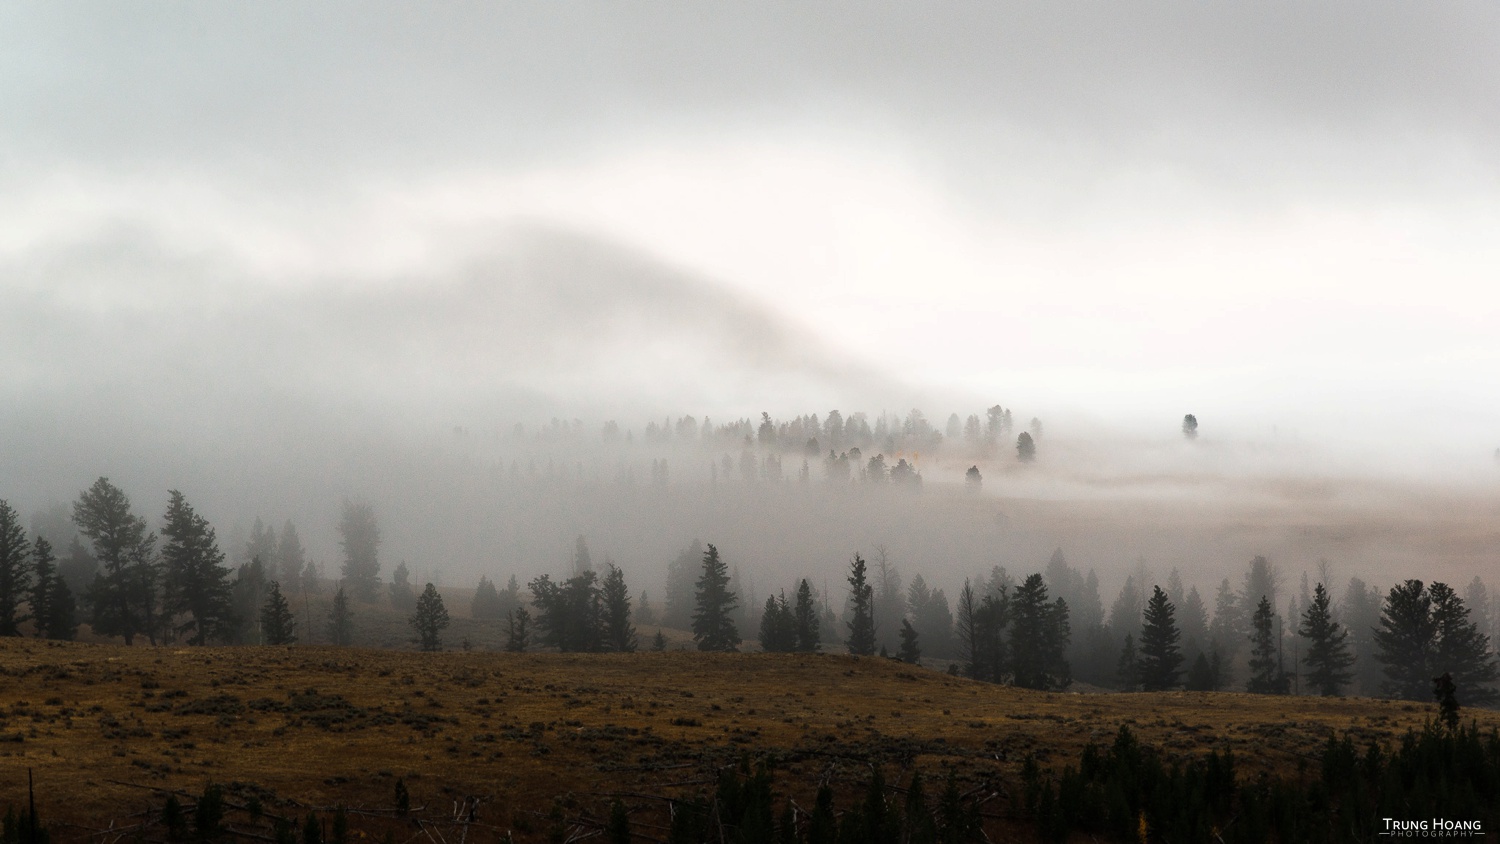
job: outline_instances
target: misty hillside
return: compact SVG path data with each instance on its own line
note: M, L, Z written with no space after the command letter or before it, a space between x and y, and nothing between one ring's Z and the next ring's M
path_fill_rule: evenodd
M771 312L689 273L578 233L514 229L424 275L384 278L267 278L216 253L168 249L150 232L122 228L79 242L51 244L0 264L0 284L9 298L0 315L0 423L7 437L3 468L10 495L24 501L67 500L100 473L142 489L201 488L206 503L294 497L357 493L350 472L376 454L392 460L456 426L495 433L518 422L581 415L651 416L689 406L750 408L816 394L818 401L896 392L888 381L847 361Z
M252 407L270 419L308 413L335 420L348 410L378 416L398 427L409 421L458 420L485 412L525 418L539 408L656 410L659 403L728 404L747 409L814 391L820 401L891 390L891 384L843 359L804 330L702 277L582 234L532 228L506 230L475 251L432 262L438 268L417 276L311 278L264 277L215 254L168 250L151 233L125 230L38 250L0 267L0 282L12 297L0 324L0 349L13 364L4 381L8 400L41 405L72 392L80 405L109 408L117 402L190 410L194 422L222 423L207 402L223 402L238 412Z
M1174 569L1206 593L1257 555L1267 555L1293 577L1327 562L1344 578L1356 572L1379 584L1421 569L1464 583L1493 558L1492 496L1484 491L1372 482L1297 440L1236 440L1206 417L1203 437L1187 445L1169 418L1157 438L1123 438L1106 426L1062 418L1043 426L1017 407L1017 429L978 448L952 426L994 401L933 403L839 356L806 330L705 280L623 248L576 234L519 228L418 275L383 278L268 278L212 252L170 251L139 230L35 250L0 269L14 305L0 312L0 352L10 364L0 378L3 497L24 514L59 513L101 474L128 492L138 513L158 521L169 489L181 489L218 528L225 551L239 559L251 524L294 522L328 577L339 571L336 520L344 497L369 501L381 522L383 577L404 559L417 579L453 585L566 571L578 536L659 601L667 563L695 540L716 543L741 574L751 604L807 576L837 595L850 554L884 548L899 571L950 590L998 565L1018 574L1039 571L1058 547L1083 571L1096 570L1106 600L1132 571L1161 579ZM826 415L837 408L866 427L861 459L909 460L925 482L919 490L864 484L837 484L826 465L827 451L856 444L827 439L812 452L800 417L790 417L800 434L774 443L754 437L759 409ZM1021 465L1010 443L1022 427L1036 432L1039 458ZM962 478L972 464L984 474L983 491L965 491Z

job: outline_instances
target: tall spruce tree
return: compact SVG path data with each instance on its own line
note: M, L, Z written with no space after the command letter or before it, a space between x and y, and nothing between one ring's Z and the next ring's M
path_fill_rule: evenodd
M1436 639L1433 655L1433 674L1449 674L1460 698L1467 704L1489 705L1500 698L1494 686L1500 676L1488 638L1470 618L1471 612L1462 598L1447 584L1435 582L1429 588Z
M873 590L867 579L866 563L857 552L852 559L847 580L850 586L848 630L849 636L845 643L850 654L865 656L874 655L876 648L876 633L873 612Z
M417 634L417 643L423 652L433 652L442 650L442 632L450 625L450 619L442 598L433 584L429 582L417 600L415 611L409 619L409 624Z
M275 556L277 573L275 578L292 592L296 590L307 563L305 551L295 526L291 521L287 520L279 537Z
M1357 577L1351 577L1340 601L1341 619L1349 633L1349 641L1356 659L1354 670L1356 687L1359 693L1366 696L1378 695L1384 679L1382 667L1376 657L1377 649L1375 632L1379 625L1382 602L1380 591Z
M91 542L94 557L102 568L89 588L88 602L91 612L91 626L96 634L121 637L131 646L136 635L144 633L155 643L154 617L157 578L154 534L148 532L145 520L132 514L128 496L102 476L74 502L73 517L81 534Z
M263 559L257 555L238 568L229 589L231 610L234 619L233 630L233 640L240 644L257 644L262 642L259 610L263 605L269 581L266 575L266 570Z
M1376 651L1375 659L1382 664L1386 679L1381 686L1382 693L1387 696L1411 700L1424 700L1428 698L1431 678L1436 675L1432 661L1436 626L1432 617L1431 599L1423 581L1412 579L1391 588L1383 603L1379 625L1374 632Z
M275 530L267 525L257 516L252 527L249 539L246 544L241 558L244 563L252 559L259 558L264 566L269 566L274 563L279 545Z
M709 544L703 556L701 574L696 585L696 605L692 625L693 636L701 651L736 651L741 640L733 619L733 612L737 605L737 596L728 587L730 578L727 567L713 544Z
M1159 691L1178 687L1181 673L1180 667L1184 660L1179 645L1180 634L1174 618L1175 608L1161 588L1153 584L1153 593L1144 610L1139 652L1139 675L1143 691Z
M272 580L266 600L261 610L261 625L264 643L268 645L289 645L297 642L295 617L286 599L282 594L279 581Z
M206 645L210 639L222 638L233 625L227 568L224 564L225 556L218 546L214 529L186 500L181 491L171 490L161 533L165 540L162 549L164 591L163 612L167 618L187 616L173 628L176 636L191 633L186 642L191 645Z
M340 545L344 555L342 574L345 588L351 596L365 603L376 602L380 590L378 550L381 537L374 509L368 502L345 499L338 528L341 536Z
M1243 603L1239 595L1233 589L1228 578L1223 578L1217 592L1213 617L1209 630L1209 636L1214 646L1230 661L1240 651L1243 641L1248 634L1248 626Z
M691 628L695 604L695 573L700 572L703 553L701 542L695 539L689 548L682 550L668 565L664 605L660 622L667 627L682 630Z
M336 646L346 647L351 645L353 641L353 619L348 597L344 588L340 587L334 595L328 620L328 632L331 643Z
M1319 581L1309 604L1303 614L1297 634L1308 641L1303 663L1308 667L1308 686L1323 696L1339 696L1343 688L1353 680L1354 675L1351 669L1356 660L1347 641L1348 631L1332 617L1330 598L1323 584Z
M797 636L796 617L783 592L778 596L768 596L761 617L759 631L759 642L763 651L774 653L794 652L797 648Z
M55 596L53 580L58 577L55 556L47 539L39 536L32 547L32 579L29 603L34 625L34 636L51 638L48 634L49 623L53 616Z
M22 608L29 594L32 574L31 545L17 513L8 502L0 499L0 636L21 636L19 624L27 620L30 615L22 615Z
M493 581L482 575L471 602L471 617L482 620L495 620L505 617L506 610L502 603L500 595Z
M820 622L808 580L803 578L797 589L794 612L795 636L796 640L795 649L798 652L810 653L818 651L821 643Z
M1071 681L1071 672L1066 656L1069 634L1067 604L1061 599L1049 603L1047 586L1041 574L1037 573L1028 576L1015 590L1010 601L1011 645L1011 668L1015 685L1040 690L1064 689Z
M614 652L633 653L638 647L637 631L631 619L632 611L628 588L621 569L606 558L607 573L601 589L603 604L606 649Z
M1279 637L1276 630L1276 618L1269 597L1262 595L1251 620L1251 649L1249 665L1249 676L1246 688L1250 693L1284 695L1290 692L1290 679L1282 668Z
M950 658L955 655L954 641L954 617L947 598L942 589L929 589L919 573L913 579L908 588L908 612L923 644L924 651L929 657Z

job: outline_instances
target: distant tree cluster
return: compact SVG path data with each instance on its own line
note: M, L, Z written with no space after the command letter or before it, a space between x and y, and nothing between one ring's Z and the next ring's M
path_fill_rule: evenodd
M999 571L979 590L967 579L960 593L955 627L967 675L975 679L998 683L1009 683L1028 688L1051 690L1066 688L1072 681L1071 669L1066 652L1071 635L1067 602L1062 599L1049 600L1048 589L1040 573L1029 575L1020 585L1014 585Z
M586 545L580 537L574 563L574 575L562 583L556 583L546 574L529 583L533 605L537 611L534 621L538 643L566 652L634 652L639 644L632 618L631 601L622 570L606 559L607 574L601 584L593 569ZM521 607L507 612L509 628L509 648L522 651L530 644L533 617Z
M918 408L903 415L829 412L824 417L812 413L779 420L764 412L757 421L747 417L724 423L692 416L648 421L638 441L648 447L695 450L712 454L708 467L711 482L811 482L821 462L823 478L832 485L854 483L914 491L922 488L921 455L944 453L986 458L999 458L1015 428L1013 411L998 404L964 418L953 412L942 431ZM529 429L523 424L514 425L512 441L558 446L582 444L589 436L582 421L554 419L549 424ZM510 477L549 480L585 477L581 462L575 471L549 457L544 466L530 458L510 460ZM646 483L650 489L667 489L671 475L666 457L652 457L648 472L623 464L615 474L615 482L629 486ZM1042 423L1033 417L1029 429L1016 442L1018 460L1034 461ZM638 438L611 419L598 429L601 442L633 447Z
M296 586L306 586L313 576L294 526L288 521L279 538L258 520L245 549L249 561L232 572L213 528L180 491L171 489L158 531L152 531L145 518L136 515L126 493L102 476L76 499L67 515L43 520L49 532L62 533L69 520L76 529L67 557L58 559L47 536L28 537L10 504L0 500L0 634L20 635L20 625L29 621L34 636L58 639L73 639L81 621L86 621L95 635L116 636L131 644L141 637L152 643L249 643L288 644L296 641L296 619L275 575L284 572ZM73 584L83 582L81 594Z
M759 639L762 650L769 652L792 652L809 653L818 651L821 644L821 625L808 580L802 579L797 589L794 605L789 605L784 593L774 597L768 597L762 614Z

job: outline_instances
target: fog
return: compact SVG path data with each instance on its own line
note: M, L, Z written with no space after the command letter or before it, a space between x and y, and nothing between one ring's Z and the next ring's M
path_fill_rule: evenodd
M448 584L566 572L577 536L624 567L634 590L659 594L667 562L695 539L715 543L762 597L804 575L838 588L850 554L884 547L897 567L949 589L1000 564L1014 574L1038 571L1059 546L1076 568L1098 570L1106 604L1128 571L1179 572L1205 593L1263 553L1291 579L1326 560L1338 577L1500 579L1500 382L1494 324L1500 185L1495 9L1469 4L1159 4L1130 11L1107 3L948 6L723 4L694 10L589 4L432 8L333 3L312 7L17 4L0 13L0 493L26 515L70 501L106 475L155 523L170 489L182 489L238 555L251 524L295 522L312 557L336 574L338 508L345 497L370 501L384 529L381 561ZM718 425L858 413L900 426L917 407L936 431L997 404L1014 410L1015 428L989 446L951 437L860 445L920 470L921 491L827 480L825 437L801 482L805 443L675 435L683 416ZM741 477L743 454L781 457L782 479ZM1014 436L1040 418L1035 463L1015 460ZM1177 428L1186 412L1203 422L1192 443ZM982 492L964 487L967 467L981 469Z

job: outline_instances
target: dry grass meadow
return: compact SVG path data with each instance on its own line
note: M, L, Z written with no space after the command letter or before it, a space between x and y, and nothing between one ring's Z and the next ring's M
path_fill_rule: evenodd
M28 768L35 776L38 810L60 840L161 839L153 818L170 790L188 803L211 781L225 787L231 806L261 805L264 817L232 813L230 826L269 837L269 817L304 818L309 811L348 806L356 836L391 834L392 840L498 839L510 830L518 840L540 840L555 826L586 831L619 795L647 834L661 820L662 798L709 788L716 771L745 757L773 760L779 792L809 802L819 781L830 780L845 798L880 764L890 781L904 782L914 768L939 778L952 768L966 788L987 789L996 796L986 807L1003 828L1009 790L1027 753L1058 769L1090 741L1107 743L1123 723L1171 755L1232 748L1246 777L1260 770L1317 771L1317 752L1330 733L1351 733L1359 743L1388 742L1433 716L1432 706L1362 699L1275 698L1229 693L1102 694L1042 693L978 683L880 658L681 652L598 655L410 652L327 648L155 648L0 640L0 804L24 804ZM396 818L394 793L398 778L410 789L413 818ZM475 823L442 832L460 807L476 805ZM1500 712L1466 711L1484 727L1500 726Z

